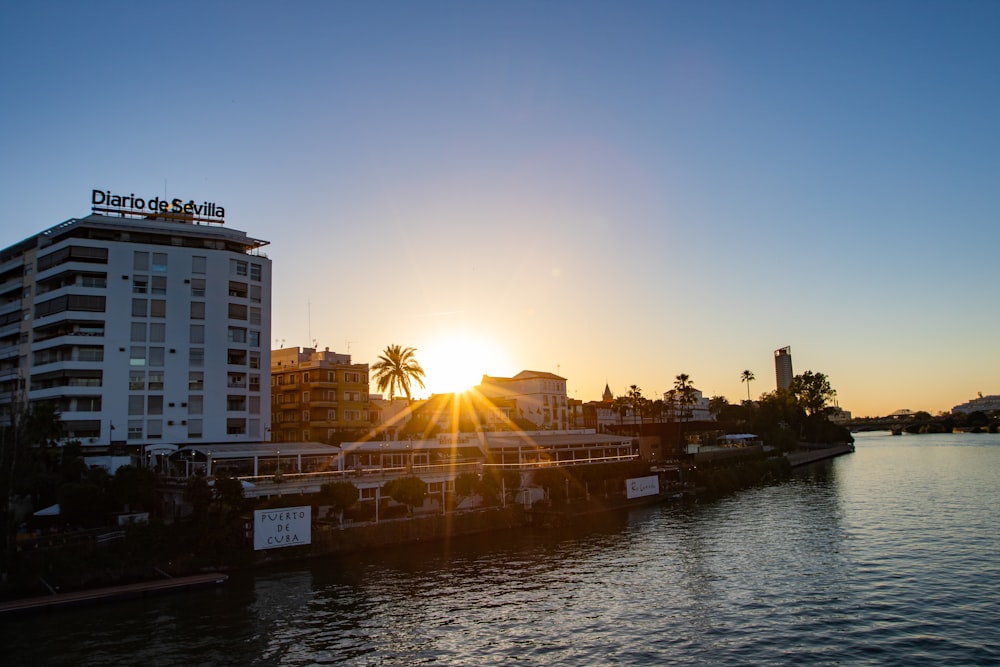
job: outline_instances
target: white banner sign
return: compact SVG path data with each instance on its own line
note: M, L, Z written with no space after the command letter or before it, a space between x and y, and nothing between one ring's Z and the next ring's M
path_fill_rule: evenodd
M627 479L626 486L627 498L631 499L659 494L659 489L658 476L648 476L646 477Z
M259 550L311 544L311 506L303 506L254 511L254 549Z

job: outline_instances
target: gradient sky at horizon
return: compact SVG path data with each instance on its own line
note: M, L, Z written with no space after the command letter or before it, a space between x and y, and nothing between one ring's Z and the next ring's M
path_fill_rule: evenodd
M598 400L606 382L617 395L634 383L655 398L685 372L707 396L747 397L740 373L754 371L753 395L774 389L773 350L791 345L795 372L826 372L843 407L862 417L904 408L939 412L982 393L1000 395L1000 310L992 300L1000 281L1000 5L994 2L721 2L5 3L0 10L0 202L0 247L89 211L91 188L216 202L227 207L226 224L266 240L274 264L273 345L330 347L369 364L391 342L416 347L432 392L461 389L485 373L502 376L533 368L566 376L570 398Z

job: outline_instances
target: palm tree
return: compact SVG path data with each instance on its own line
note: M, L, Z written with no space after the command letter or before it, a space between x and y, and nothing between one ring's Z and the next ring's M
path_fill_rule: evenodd
M754 373L748 369L741 372L741 382L745 382L747 384L748 394L748 403L750 400L750 384L755 378Z
M642 412L643 398L641 389L637 385L633 384L630 387L627 395L633 411L633 415L634 423L638 416L641 420Z
M411 347L404 348L400 345L392 344L387 347L375 363L371 365L372 376L379 391L384 393L388 388L388 399L392 401L398 391L404 393L408 401L412 401L411 388L411 383L416 382L421 388L425 387L424 382L425 372L414 356L416 349Z
M695 402L695 389L689 375L682 373L675 377L674 387L677 392L678 398L682 406L682 421L685 421L687 417L690 417L691 411L691 407Z

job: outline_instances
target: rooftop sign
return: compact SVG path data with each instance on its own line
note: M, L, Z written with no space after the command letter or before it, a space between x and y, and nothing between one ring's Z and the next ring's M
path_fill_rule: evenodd
M150 198L136 197L134 193L121 195L108 191L94 189L92 193L92 212L97 213L129 214L170 219L188 222L199 222L224 224L225 208L213 202L203 202L199 204L192 200L186 202L179 198L170 199L157 196Z

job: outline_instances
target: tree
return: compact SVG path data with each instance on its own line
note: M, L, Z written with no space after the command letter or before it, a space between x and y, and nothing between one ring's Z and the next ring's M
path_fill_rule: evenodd
M641 389L636 385L634 384L630 386L627 396L629 404L633 412L633 421L635 422L637 418L641 421L643 404L644 398Z
M389 481L383 488L383 492L388 495L396 501L407 506L412 514L413 506L422 505L423 501L427 494L427 484L419 478L414 476L408 476Z
M677 398L682 407L682 422L691 417L691 409L696 401L696 391L691 380L689 375L683 373L676 376L674 386L677 393Z
M622 425L625 414L627 414L630 404L630 399L626 396L619 396L614 399L613 406L614 411L617 412L619 419L619 425Z
M235 514L241 511L245 500L245 495L243 485L238 478L226 475L227 476L217 476L214 483L214 497L215 501L225 515Z
M414 356L416 349L411 347L404 348L400 345L392 344L387 347L377 361L371 365L372 376L379 391L384 393L388 388L388 399L392 401L398 391L404 393L408 401L412 401L411 384L415 382L423 389L425 372Z
M709 401L709 410L711 414L715 416L716 420L720 419L725 410L730 405L726 397L720 395L711 397Z
M320 497L321 501L331 506L331 512L337 513L339 520L342 524L344 511L351 507L358 502L359 494L357 487L352 483L348 481L339 481L337 482L323 484L320 488Z
M755 376L753 372L748 369L741 372L741 382L745 382L747 385L747 400L750 401L751 400L750 393L750 383L755 380Z
M144 511L151 511L155 507L157 475L152 469L129 466L122 466L117 469L111 481L112 496L115 502L127 512Z
M836 392L832 388L826 374L810 371L806 372L793 378L790 388L791 393L796 399L801 407L810 415L818 415L823 414L828 404L836 398Z
M182 499L192 507L192 516L196 521L200 521L206 516L213 497L212 491L204 477L200 475L196 475L189 478L184 489Z

